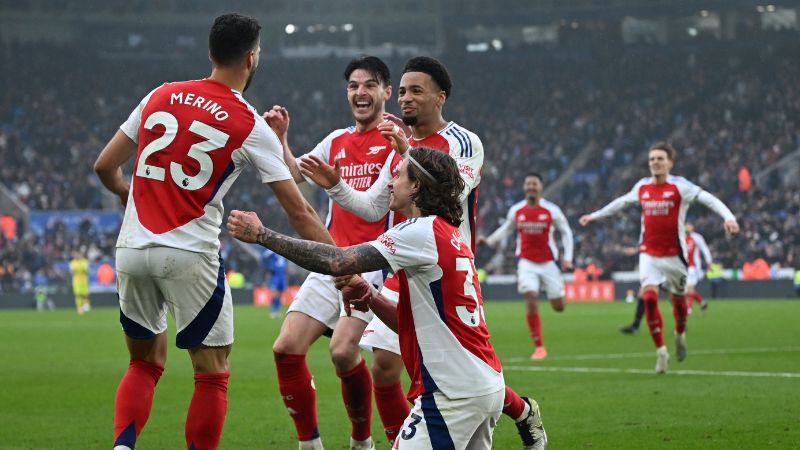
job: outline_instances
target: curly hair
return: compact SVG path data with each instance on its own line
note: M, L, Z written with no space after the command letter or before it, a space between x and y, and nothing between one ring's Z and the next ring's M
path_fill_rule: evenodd
M435 215L441 217L451 224L457 227L461 224L463 209L460 196L465 186L464 180L461 178L458 167L454 159L447 154L427 147L418 147L409 150L409 156L418 162L434 179L433 181L414 164L407 164L407 171L409 180L419 182L419 190L411 196L412 200L423 215Z

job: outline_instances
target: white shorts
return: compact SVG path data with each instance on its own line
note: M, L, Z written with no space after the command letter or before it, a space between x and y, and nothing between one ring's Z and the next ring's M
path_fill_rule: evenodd
M372 351L376 348L388 351L401 356L398 334L391 329L378 317L374 316L367 326L363 334L359 344L361 348L368 351ZM397 292L384 288L380 292L386 299L397 302L399 297Z
M199 253L166 247L152 247L143 249L120 248L116 250L117 283L120 306L120 320L126 335L134 339L148 339L165 331L167 327L166 313L169 308L177 326L176 347L190 349L202 344L209 346L226 346L234 342L232 302L230 290L227 282L222 258L215 254Z
M665 257L660 257L652 256L646 253L640 253L639 258L639 269L641 285L644 286L652 285L656 286L664 284L666 289L671 293L682 295L686 295L687 275L687 266L682 259L677 256Z
M688 267L687 287L695 287L702 280L704 275L702 270L696 266Z
M494 393L478 397L451 400L439 391L416 398L410 415L406 418L392 449L409 450L451 449L460 450L483 450L492 448L492 434L502 411L505 391L502 389Z
M334 276L310 273L296 294L288 309L289 312L301 312L324 324L330 329L334 329L340 315L344 315L341 293L334 287ZM383 273L379 271L366 273L361 276L380 289L383 283ZM372 311L364 312L353 310L351 316L369 323L373 316Z
M558 267L554 261L543 263L536 263L526 259L520 258L518 262L518 272L517 276L518 288L519 293L533 292L538 293L543 288L549 300L565 297L565 287L562 275Z

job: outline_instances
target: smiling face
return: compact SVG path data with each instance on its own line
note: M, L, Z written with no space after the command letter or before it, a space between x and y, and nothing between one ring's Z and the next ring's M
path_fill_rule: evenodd
M392 211L399 211L410 218L410 210L413 205L412 194L418 190L418 183L410 179L408 175L408 160L403 160L400 165L398 172L394 179L389 183L390 195L390 204L389 206Z
M526 200L535 202L539 199L543 190L543 184L541 180L536 176L529 175L525 179L523 185L523 190L525 194Z
M673 166L673 162L669 157L668 153L664 150L658 149L654 149L649 151L649 166L652 177L666 177L670 172Z
M349 105L356 122L363 125L369 125L377 121L382 120L382 116L385 110L385 101L389 99L391 95L391 86L385 86L379 82L377 78L368 71L363 69L356 69L351 74L348 80L347 87L347 96Z
M436 84L430 75L420 72L408 72L403 74L398 91L398 102L401 110L404 123L411 126L429 123L439 116L442 107L446 99L446 94Z

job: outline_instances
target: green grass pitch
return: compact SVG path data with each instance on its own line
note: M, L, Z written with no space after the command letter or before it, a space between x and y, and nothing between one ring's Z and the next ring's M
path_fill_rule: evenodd
M564 314L556 314L542 303L544 336L550 357L536 363L527 359L532 351L521 302L487 302L485 308L494 346L504 364L506 382L519 393L539 399L552 449L679 449L800 448L800 346L797 322L800 317L800 302L754 300L750 301L713 301L706 317L696 314L689 318L689 358L680 364L672 356L669 374L656 376L654 347L646 331L635 336L622 335L616 329L630 320L634 307L619 302L612 304L569 304ZM109 449L112 443L113 402L116 386L128 363L116 309L97 309L82 318L70 310L38 313L33 311L0 311L0 333L3 387L0 391L0 449ZM278 394L270 346L281 324L268 318L268 311L251 307L236 307L236 341L231 358L232 374L229 390L229 406L221 449L296 449L293 427ZM186 353L171 346L167 368L157 388L152 415L137 444L137 449L183 449L183 423L193 387L190 362ZM347 449L350 428L342 404L339 385L327 353L328 338L323 338L311 351L308 358L317 386L319 427L327 449ZM503 416L495 432L495 449L521 448L513 423ZM379 448L388 448L377 413L373 410L373 434ZM669 304L662 302L666 330L673 327ZM666 333L667 345L674 351L673 334Z

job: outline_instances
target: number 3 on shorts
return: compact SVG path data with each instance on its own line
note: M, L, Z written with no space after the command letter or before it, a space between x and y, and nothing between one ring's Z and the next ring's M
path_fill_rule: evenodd
M410 413L413 421L408 424L408 430L404 429L401 434L401 438L404 440L408 440L414 437L417 431L416 426L422 421L422 417L414 413Z

